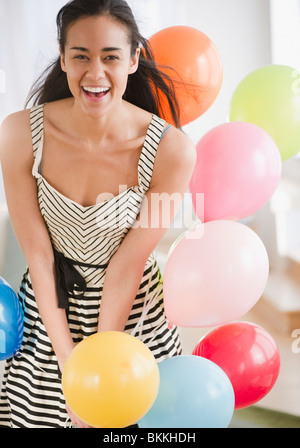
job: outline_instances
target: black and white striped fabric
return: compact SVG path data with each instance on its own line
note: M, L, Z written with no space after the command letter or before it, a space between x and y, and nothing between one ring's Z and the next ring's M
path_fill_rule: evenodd
M75 267L86 280L87 287L83 296L78 296L76 292L68 294L69 303L68 316L70 330L76 343L96 332L101 301L101 296L105 273L105 268L96 266L107 264L120 245L136 219L145 194L149 188L157 149L162 135L164 121L154 115L148 129L138 166L138 175L139 185L127 189L111 199L98 202L94 205L85 207L66 197L50 185L41 174L43 142L43 104L32 108L30 114L34 156L32 174L36 178L39 206L50 236L54 248L65 256L76 261ZM23 344L19 355L9 360L6 365L0 402L0 426L38 428L65 427L69 422L62 391L56 356L53 351L49 338L39 315L31 283L28 267L20 285L19 296L24 312L25 326ZM155 259L152 254L146 264L140 287L136 297L126 326L125 331L141 339L150 349L158 362L181 353L181 348L177 328L169 324L164 313L161 275Z

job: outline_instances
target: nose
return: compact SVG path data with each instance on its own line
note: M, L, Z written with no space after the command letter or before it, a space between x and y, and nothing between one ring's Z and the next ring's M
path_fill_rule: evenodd
M105 72L104 65L101 60L101 59L96 58L92 60L91 59L88 69L87 76L93 80L102 79L105 77Z

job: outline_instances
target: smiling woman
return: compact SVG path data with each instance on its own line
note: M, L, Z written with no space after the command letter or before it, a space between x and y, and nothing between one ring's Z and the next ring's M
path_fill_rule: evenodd
M123 0L111 2L91 2L88 6L74 2L72 11L63 6L57 17L58 40L61 54L63 54L67 43L67 32L76 20L77 14L81 14L83 18L94 19L102 14L106 16L109 9L112 13L109 18L121 24L126 34L132 57L137 50L140 54L138 67L129 77L123 99L152 113L159 114L160 106L159 91L165 95L169 103L174 123L180 128L180 112L174 90L167 86L172 86L172 80L155 64L150 46L147 40L140 34L131 10L129 15L126 10L128 6ZM46 102L53 101L72 96L67 78L62 69L60 57L43 72L30 91L26 103L27 107L33 100L33 104L42 104ZM84 61L88 59L89 49L75 41L70 49L78 51L77 59ZM107 56L107 60L113 60L121 55L115 55L116 50L122 53L122 48L108 46L101 51L114 54Z
M63 47L60 47L61 61L61 68L66 74L69 88L73 96L78 99L78 103L82 106L87 114L93 113L102 114L107 112L105 106L116 107L116 101L121 102L127 87L128 77L137 71L138 67L140 48L133 49L126 29L120 26L116 19L105 16L87 17L70 25L66 41ZM97 105L97 112L91 107Z
M169 226L180 206L169 207L175 193L183 199L195 164L196 152L192 142L179 130L168 126L158 115L156 89L162 89L170 101L176 122L179 126L174 93L167 85L151 56L147 41L141 37L130 8L124 0L75 0L66 4L59 12L57 18L60 55L55 63L29 95L35 102L32 108L9 115L1 126L0 153L7 203L12 223L28 265L20 285L19 298L24 314L24 338L19 354L7 361L0 403L0 426L37 428L64 427L69 420L81 428L90 426L75 415L66 403L62 392L60 374L75 345L85 338L102 331L123 331L138 337L151 351L158 362L181 353L181 345L176 327L169 324L165 315L161 274L152 252L167 230L165 212L163 225L150 226L152 222L160 223L159 210L150 197L164 194ZM139 218L144 226L134 226ZM110 198L99 201L100 196Z

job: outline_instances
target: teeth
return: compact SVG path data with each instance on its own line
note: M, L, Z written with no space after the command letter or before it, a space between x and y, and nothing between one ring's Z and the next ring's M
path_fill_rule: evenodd
M84 90L89 92L96 93L101 93L106 92L110 89L109 88L101 87L83 87Z

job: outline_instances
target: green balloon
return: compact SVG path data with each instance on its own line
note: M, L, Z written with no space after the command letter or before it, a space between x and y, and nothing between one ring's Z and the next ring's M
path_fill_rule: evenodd
M256 70L249 74L237 87L231 99L229 121L240 121L249 122L257 125L269 133L276 143L280 152L282 160L284 161L293 157L300 152L300 72L291 67L280 65L267 65Z

